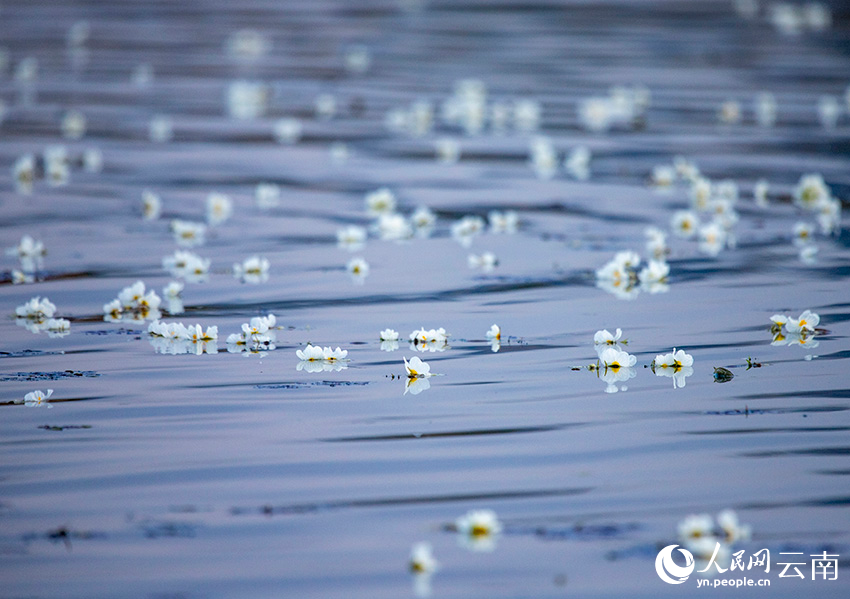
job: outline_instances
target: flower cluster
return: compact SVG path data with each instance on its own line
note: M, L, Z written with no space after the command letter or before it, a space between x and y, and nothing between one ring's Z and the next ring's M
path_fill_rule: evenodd
M309 344L303 349L296 350L296 354L300 361L297 367L297 371L305 370L309 372L336 371L342 370L347 368L347 360L348 351L337 348L315 346Z
M151 337L151 343L158 353L175 355L179 354L194 353L199 356L204 353L211 354L217 353L218 326L210 326L205 331L200 324L186 326L181 323L167 323L157 320L149 323L148 332Z
M777 346L786 345L796 345L813 348L817 347L819 343L815 337L820 319L819 315L809 310L805 310L797 319L783 314L776 314L771 317L771 331L773 338L771 345Z
M210 265L210 260L201 257L190 251L180 250L176 250L173 255L164 257L162 262L163 268L169 272L172 276L184 279L188 282L202 282L206 280L208 276Z
M33 278L32 275L43 267L43 258L47 253L43 243L28 235L24 235L17 246L6 249L6 254L18 258L20 262L20 273L18 277L13 276L13 280L20 282L32 282Z
M842 211L841 201L833 197L829 188L820 174L815 173L803 175L793 191L793 203L806 212L814 214L822 234L827 235L836 233L839 229ZM817 247L814 242L814 227L805 222L799 222L795 224L793 242L799 249L801 261L812 262L817 252Z
M410 349L422 352L429 351L431 352L444 351L449 348L448 341L449 336L443 328L426 330L424 327L412 332L409 336Z
M596 286L622 299L632 299L636 298L641 289L649 293L660 293L668 290L669 265L662 259L651 258L645 267L638 271L637 269L641 262L640 256L634 251L629 250L619 252L607 263L602 267L596 270Z
M226 340L228 352L235 353L244 352L255 353L275 349L277 322L275 315L271 313L265 316L254 317L247 323L241 324L241 333L230 334Z
M616 87L611 89L608 96L591 97L582 101L578 107L580 124L587 130L593 132L605 132L616 126L640 127L645 119L645 114L650 104L651 98L650 92L647 88L640 86L633 87Z
M54 318L56 307L48 298L34 297L24 304L16 308L15 313L17 324L36 334L46 331L50 337L62 337L70 333L70 323L67 319L59 318Z
M740 523L737 514L732 510L728 509L720 512L716 517L716 521L708 514L692 514L683 519L678 525L677 529L679 539L684 546L695 556L696 560L705 564L714 556L716 563L722 567L727 567L731 560L731 548L735 543L749 540L751 533L751 527Z
M140 323L146 320L158 320L161 316L160 307L161 299L154 290L146 291L143 281L138 281L132 285L126 287L119 293L118 298L111 301L103 306L104 320L108 322L119 322L123 321Z

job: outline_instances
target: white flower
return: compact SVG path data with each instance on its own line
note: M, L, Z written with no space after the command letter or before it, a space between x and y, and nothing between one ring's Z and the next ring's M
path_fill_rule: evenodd
M706 210L712 197L713 189L712 183L709 179L702 177L698 177L692 182L689 193L692 207L697 210Z
M178 250L173 255L163 258L163 268L169 271L173 276L183 278L191 282L200 282L206 279L210 265L210 260L202 258L191 252Z
M231 216L233 209L232 201L227 195L217 192L213 192L208 195L206 202L206 211L207 221L212 227L223 223Z
M251 62L255 61L268 53L271 48L271 43L262 33L256 30L247 28L235 31L229 35L225 43L225 51L230 57L239 59L247 62Z
M421 236L427 236L433 228L436 222L436 215L425 206L419 206L410 217L410 221L417 234Z
M679 388L684 387L686 383L685 379L689 376L693 374L693 357L682 350L676 350L675 347L672 353L657 355L653 363L654 371L657 376L664 376L673 378L673 388Z
M619 343L623 333L621 329L617 327L615 334L611 334L607 329L597 331L594 335L594 344L601 347L597 348L599 352L604 351L609 346L615 346Z
M655 227L649 227L645 229L645 234L647 238L646 246L646 250L650 257L659 260L663 260L669 252L666 239L667 239L666 233Z
M732 509L727 509L720 512L717 516L717 522L719 526L725 534L725 539L726 543L733 544L739 541L745 541L749 540L751 533L751 527L748 525L742 525L739 521L737 514Z
M484 221L481 217L469 215L471 216L466 216L452 224L451 229L452 237L464 247L470 247L473 237L479 235L484 231L485 225Z
M490 328L486 333L485 336L488 341L501 341L501 332L500 328L497 324L493 324Z
M12 277L12 283L17 285L18 284L30 284L35 282L35 277L29 272L25 272L21 270L13 269L11 273Z
M170 224L175 240L179 245L186 247L191 247L201 245L204 243L207 225L203 223L187 221L180 219L173 219Z
M714 522L712 518L709 514L690 514L678 524L678 536L681 541L687 543L693 540L710 537L713 541Z
M387 188L380 188L365 195L365 203L367 211L370 215L376 217L382 214L390 214L395 212L396 208L396 196Z
M86 118L79 110L69 110L63 117L61 125L63 135L66 139L77 140L82 138L86 131Z
M569 175L577 180L583 181L588 179L590 175L590 171L589 166L591 158L590 150L585 146L579 146L571 151L567 156L564 163L564 167Z
M367 236L367 232L365 228L355 225L351 225L338 230L336 234L338 247L352 251L356 251L364 247Z
M296 350L297 357L302 361L312 362L324 360L324 352L321 346L314 346L308 343L308 345L302 350Z
M809 310L805 310L798 319L788 318L785 323L785 327L788 332L793 333L804 331L811 333L814 332L820 321L819 315Z
M605 369L616 372L622 369L626 369L634 367L636 363L636 357L626 352L615 347L606 347L599 356L600 362Z
M15 313L18 318L25 318L33 320L43 320L52 318L55 314L56 306L46 298L37 297L32 298L24 304L17 307Z
M328 362L334 362L344 360L346 359L348 352L347 350L343 350L339 347L333 349L330 347L325 347L322 349L323 359Z
M102 171L103 165L103 153L97 148L89 148L84 151L82 158L83 167L86 172L93 173L98 173Z
M514 126L518 131L529 132L537 130L539 127L541 111L540 103L533 99L519 99L514 104Z
M733 125L737 124L741 121L742 111L739 102L732 100L727 100L721 104L718 113L719 122L725 125Z
M241 279L247 283L257 284L268 280L268 272L270 264L267 258L256 256L251 256L241 263L234 263L233 268L234 276Z
M438 564L433 555L432 548L430 544L426 542L421 542L414 545L411 550L409 561L410 570L415 574L426 575L435 572L438 568Z
M490 252L485 252L480 255L469 254L467 264L470 269L476 269L488 273L493 271L498 264L498 260L494 254Z
M369 68L371 64L371 54L369 50L365 45L351 45L345 52L344 60L345 68L350 72L360 74L365 73Z
M413 356L409 362L403 357L407 378L426 378L432 376L430 369L430 365L423 361L417 356Z
M160 197L151 190L145 189L142 193L142 215L145 220L155 220L160 217L162 205Z
M246 120L259 118L266 114L271 93L270 87L261 82L238 80L230 83L227 90L226 105L230 116L237 119Z
M670 269L669 264L662 260L657 260L651 259L646 267L641 270L638 275L642 288L649 293L658 293L668 291L668 277Z
M795 189L793 195L795 204L804 209L813 209L824 201L831 197L831 193L820 174L815 173L802 176Z
M698 166L690 160L681 156L674 157L673 163L674 169L678 178L693 185L698 179L702 178Z
M727 235L724 227L719 223L715 221L707 225L701 226L698 232L699 236L699 249L704 253L715 257L725 247L727 239Z
M337 111L337 104L336 99L332 94L326 93L322 93L317 96L314 103L315 114L318 120L325 121L329 120L334 117Z
M793 228L793 243L798 246L804 246L812 243L814 231L814 226L806 222L798 221Z
M366 276L368 276L370 267L368 263L361 257L351 259L347 264L346 269L354 282L361 284L365 281Z
M838 232L841 219L842 205L840 200L833 198L825 198L818 203L814 209L818 212L816 217L822 233L827 235Z
M302 126L301 121L295 118L284 118L279 120L275 123L273 132L278 143L290 145L297 143L300 139L302 135Z
M676 211L671 218L671 228L676 235L683 238L691 238L696 234L699 226L699 218L693 211Z
M151 141L158 143L167 143L173 138L173 126L171 118L165 115L155 115L151 120L149 124L149 137Z
M836 126L841 113L841 108L837 98L830 95L824 95L819 97L818 102L818 117L821 124L825 129L834 129Z
M529 147L530 156L529 161L539 179L551 179L557 171L559 158L557 151L549 138L542 136L538 136L533 139Z
M427 351L435 352L438 351L443 351L448 348L448 335L443 327L437 329L426 330L423 328L413 331L409 336L411 348L422 352Z
M162 289L163 295L167 298L174 299L179 297L184 288L184 283L177 281L172 281Z
M579 120L582 126L587 130L594 132L601 132L606 131L611 128L614 120L611 102L608 98L596 97L591 97L581 102L578 107L579 113Z
M261 209L267 209L277 207L280 202L281 191L278 185L271 183L259 183L255 188L255 201L257 206Z
M777 118L777 103L774 94L767 92L762 92L757 95L755 101L755 109L756 119L759 125L766 128L772 127L775 123Z
M755 183L753 195L754 195L754 200L757 205L762 208L767 207L768 203L769 184L767 180L761 179Z
M504 233L515 233L518 227L519 221L518 214L512 210L503 212L497 211L489 211L488 218L490 228L490 232L495 234Z
M347 145L342 142L334 142L329 147L330 158L333 164L338 165L342 165L348 161L350 152Z
M41 241L37 241L29 235L24 235L17 246L6 250L7 255L17 256L21 261L25 271L32 271L37 270L36 266L40 263L40 259L47 253L43 243ZM26 268L26 266L32 266L32 268Z
M52 389L48 389L46 394L40 390L30 392L25 395L23 403L28 407L37 407L43 405L47 405L48 408L53 407L48 404L48 398L52 395L53 391Z
M676 177L676 173L675 168L669 165L657 165L652 169L651 179L652 185L658 188L664 189L669 188L674 184Z
M495 547L495 537L501 533L502 526L494 511L487 509L471 510L456 520L455 526L461 537L460 542L470 549L480 551L492 551Z
M25 154L17 159L12 168L13 178L15 182L17 191L23 194L31 194L35 177L35 157L31 154Z
M49 318L45 324L44 327L50 337L61 337L70 333L70 320L59 318L60 319L53 318Z
M397 341L399 338L399 333L392 329L388 328L380 332L379 339L382 341Z
M401 240L408 239L413 236L413 229L405 217L397 213L383 213L378 216L378 221L375 226L379 237L383 240Z
M440 138L435 141L435 148L437 161L444 164L454 164L458 162L460 155L460 144L455 140L451 138Z
M726 200L733 205L738 201L739 195L739 189L737 183L733 180L728 179L717 182L714 188L714 199Z

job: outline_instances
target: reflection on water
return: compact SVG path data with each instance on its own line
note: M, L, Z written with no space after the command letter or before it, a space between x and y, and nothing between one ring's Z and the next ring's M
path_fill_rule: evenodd
M0 570L9 597L381 597L652 596L694 587L663 584L653 566L660 549L675 542L724 568L737 556L771 551L771 597L799 597L798 588L777 577L779 552L837 555L843 569L850 547L843 521L848 393L848 237L843 214L850 194L847 8L842 3L712 2L494 3L407 0L153 3L4 2L0 30L0 248L2 431ZM820 597L847 595L840 579L800 581Z

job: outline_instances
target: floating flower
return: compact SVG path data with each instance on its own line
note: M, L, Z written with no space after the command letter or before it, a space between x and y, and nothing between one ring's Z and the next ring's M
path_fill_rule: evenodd
M490 232L495 234L506 233L515 233L518 227L519 221L518 214L512 210L503 212L497 211L489 211L488 218L490 228Z
M346 268L354 282L362 285L369 273L369 264L361 257L354 258L347 263Z
M487 509L471 510L456 520L455 526L460 536L460 542L469 549L477 551L492 551L495 547L495 538L502 532L502 526L494 511Z
M633 251L619 252L607 263L596 271L597 286L622 299L634 299L639 291L635 286L638 280L635 269L640 262L640 257Z
M817 106L818 112L818 118L823 128L830 130L835 128L841 113L841 108L837 98L830 95L823 95L819 97Z
M256 256L251 256L241 263L234 263L233 268L234 276L247 283L257 284L268 281L268 272L270 264L267 258Z
M692 207L697 210L706 210L712 197L713 191L713 187L712 183L709 179L702 177L697 177L691 184L689 193ZM676 230L675 225L673 230Z
M271 94L269 86L262 82L238 80L230 83L227 89L226 102L228 113L231 117L242 120L247 120L260 118L266 114Z
M254 194L256 205L262 210L273 208L278 206L280 202L281 191L278 185L271 183L260 183L255 188L255 194Z
M192 247L204 244L207 225L203 223L188 221L180 219L175 219L169 224L177 244L186 247Z
M785 327L788 332L795 333L804 331L810 333L814 332L820 321L819 315L809 310L805 310L798 319L788 318L785 324Z
M448 335L443 327L437 329L426 330L423 328L413 331L409 336L411 348L422 352L427 351L435 352L438 351L443 351L448 348Z
M408 239L413 236L413 229L405 217L397 213L384 213L379 215L375 228L379 236L383 240L401 240Z
M17 192L27 195L32 194L33 186L35 179L35 157L31 154L25 154L16 160L12 168L12 173L16 186Z
M63 135L66 139L77 140L81 139L84 135L86 131L86 118L79 110L69 110L63 117L61 125Z
M295 118L284 118L278 120L275 124L273 130L275 139L281 144L291 145L296 143L301 139L303 129L301 121Z
M233 208L232 201L227 195L217 192L213 192L208 195L206 202L206 212L207 222L212 226L216 226L221 224L228 220L232 214Z
M179 298L184 288L184 283L177 281L172 281L162 289L165 298L170 299L175 299Z
M338 347L335 350L330 347L320 347L309 344L302 350L297 350L296 354L301 361L297 366L297 371L306 370L307 372L334 371L338 371L347 368L346 359L348 352Z
M464 247L470 247L473 237L479 235L484 231L485 225L484 221L481 217L475 216L466 216L452 224L451 229L452 237Z
M430 369L430 365L423 361L417 356L411 358L409 363L406 358L403 358L407 377L410 378L427 378L431 376Z
M331 119L336 115L337 109L337 103L336 99L332 94L326 93L322 93L317 96L314 103L315 114L318 120L327 121Z
M414 228L416 235L423 237L427 237L435 226L437 217L431 210L424 206L419 206L410 217L410 223Z
M155 115L151 120L149 124L149 137L152 142L161 143L168 143L173 137L173 124L171 118L165 115Z
M31 274L29 272L25 272L21 270L13 269L11 273L12 279L12 284L30 284L35 282L35 277Z
M470 254L468 257L467 264L470 269L480 270L486 273L492 272L498 264L498 260L492 252L485 252L480 255Z
M669 189L674 184L676 177L676 172L674 167L667 165L658 165L653 168L651 175L651 182L654 187L660 189Z
M160 197L151 190L145 189L142 193L142 215L145 220L155 220L160 217L162 205Z
M70 321L62 318L49 318L44 325L44 328L50 337L64 337L70 333Z
M410 571L416 574L430 574L436 571L438 567L438 563L433 556L432 546L426 542L421 542L414 545L411 550L409 562Z
M166 256L163 260L163 268L169 271L172 276L185 279L189 282L201 282L206 280L210 266L210 260L202 258L190 251L177 250L172 256Z
M775 124L777 117L777 102L774 94L767 92L762 92L757 95L754 104L757 124L762 127L769 128Z
M713 537L714 529L714 522L712 518L709 514L690 514L678 524L678 537L683 543L687 543L693 540L709 537Z
M24 318L36 321L41 321L54 317L56 306L46 298L36 297L32 298L24 304L16 308L15 313L17 318Z
M793 193L794 203L804 209L813 209L824 201L830 199L831 195L830 190L825 183L822 175L816 173L812 174L803 175L799 181Z
M84 151L82 158L83 167L86 172L93 173L98 173L102 171L103 165L103 153L97 148L89 148Z
M720 512L717 516L717 523L725 535L725 542L731 544L741 541L746 541L750 539L751 533L751 526L741 524L736 513L732 509L727 509Z
M814 208L817 213L816 217L822 233L828 235L838 232L841 219L842 207L841 201L832 197L821 200Z
M571 151L567 156L564 163L565 169L570 176L577 180L582 181L587 180L590 175L590 171L589 166L591 158L590 150L585 146L579 146Z
M768 203L769 184L767 180L761 179L755 183L753 194L755 203L760 207L767 207Z
M228 55L233 58L248 62L253 62L266 55L271 50L271 43L262 33L256 30L247 28L238 30L229 35L225 43L225 50Z
M725 228L719 222L715 221L701 227L698 232L699 236L699 249L704 253L711 256L715 256L719 254L721 250L725 247L727 240L727 234Z
M529 151L530 155L529 161L539 179L551 179L557 171L558 165L558 154L554 146L549 138L542 136L537 136L531 142Z
M45 405L49 408L53 407L48 402L49 397L53 394L53 389L48 389L46 394L40 390L33 391L26 394L23 401L24 405L28 407L37 407Z
M683 238L690 238L696 235L699 225L699 219L695 212L689 211L676 211L671 218L671 228L674 234Z
M365 203L367 211L370 215L376 217L382 214L390 214L395 212L396 208L396 196L387 188L381 188L365 195Z
M513 108L514 127L519 131L530 132L538 130L541 116L541 107L539 102L533 99L526 98L515 101Z
M659 260L663 260L669 252L666 239L667 239L667 235L661 230L655 227L649 227L645 229L645 234L647 239L646 246L646 250L650 257Z
M344 57L344 62L346 70L352 73L361 74L365 73L371 65L371 53L367 46L357 44L349 47L346 51Z
M457 163L460 157L460 145L455 139L449 138L441 138L435 141L435 148L437 161L443 164L453 164Z
M636 363L636 357L625 351L612 347L607 347L600 353L599 357L601 364L604 369L610 370L617 372L622 369L626 369L634 367Z
M658 293L665 292L669 289L668 278L670 267L665 261L652 259L639 273L638 276L642 289L650 293Z
M741 121L742 113L740 103L734 100L727 100L721 104L718 113L718 118L721 124L728 125L736 125Z
M814 226L805 222L799 221L794 225L793 232L793 243L799 247L808 245L812 243L814 230Z
M380 342L380 347L382 351L390 352L398 349L399 345L398 341L399 337L399 333L392 329L386 329L381 331L379 336Z
M501 344L501 329L497 324L493 324L490 328L485 334L486 339L490 342L491 346L491 350L495 353L499 351Z
M42 258L47 253L43 243L41 241L37 241L29 235L24 235L17 246L6 250L7 255L15 256L19 258L22 270L27 273L31 273L40 269L42 265Z
M337 240L337 246L348 251L357 251L364 247L367 236L367 232L365 228L355 225L351 225L338 230L336 234Z
M329 147L329 153L332 164L341 165L348 161L350 153L348 145L342 142L334 142Z
M676 350L675 347L672 353L657 355L652 365L654 373L658 376L664 376L673 378L673 385L674 389L684 387L686 382L685 379L693 374L693 357L682 350Z
M324 352L320 346L314 346L308 343L308 345L302 350L296 350L296 355L301 361L314 362L324 360Z
M46 182L52 187L57 187L66 185L70 178L70 163L66 146L52 146L45 149L44 154L44 167Z

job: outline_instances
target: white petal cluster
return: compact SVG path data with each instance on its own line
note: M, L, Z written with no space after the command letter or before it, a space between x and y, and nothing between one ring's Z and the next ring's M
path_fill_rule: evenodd
M258 256L252 256L240 263L234 263L233 268L234 276L247 283L256 284L262 283L267 281L270 264L268 259Z
M429 351L431 352L444 351L449 348L448 343L448 335L444 328L426 330L424 327L412 332L409 336L410 349L422 352Z
M28 235L24 235L17 246L6 249L6 254L10 256L14 256L19 259L22 272L28 274L35 273L43 267L43 258L47 253L43 243Z
M715 521L710 514L690 514L678 523L677 530L678 539L695 557L699 562L707 562L714 554L716 563L722 567L728 567L731 559L731 547L736 543L749 540L751 535L751 527L740 523L737 515L733 510L725 509L718 514Z
M217 353L218 326L211 326L205 329L199 324L187 326L178 322L167 323L157 320L150 323L148 327L148 332L151 338L150 342L158 353L174 355L192 353L197 355Z
M267 350L274 350L276 341L277 320L274 314L263 316L254 317L247 323L241 324L241 332L229 335L226 341L228 352L237 353L243 352L256 353Z
M337 371L347 368L347 360L348 351L340 348L314 346L309 344L303 349L296 350L296 354L300 361L297 367L299 371L304 370L308 372Z
M154 290L146 290L145 285L142 281L138 281L122 290L117 298L103 306L104 320L108 322L119 322L123 321L140 323L146 320L158 320L161 316L160 307L161 299Z
M70 333L70 320L59 318L53 318L57 307L47 298L37 297L32 298L24 304L17 307L15 311L16 323L34 333L47 332L50 337L61 337Z
M188 282L202 282L206 280L209 272L210 264L210 260L201 257L190 251L180 250L176 250L173 255L164 257L163 260L163 268L169 272L172 276L184 279Z
M487 509L471 510L456 520L455 524L459 537L459 542L463 547L475 551L491 551L495 549L496 539L503 529L502 525L494 511Z
M660 354L656 356L652 364L652 368L656 376L663 376L673 378L673 388L681 388L685 386L687 377L693 375L693 357L682 350L676 350L674 347L673 352L666 354Z
M188 221L181 219L173 219L170 224L174 239L177 244L184 247L192 247L204 244L207 225L201 222Z
M796 318L781 314L776 314L771 317L771 332L773 336L772 346L797 345L811 348L819 346L819 342L815 337L818 332L817 328L820 323L820 315L807 309Z

